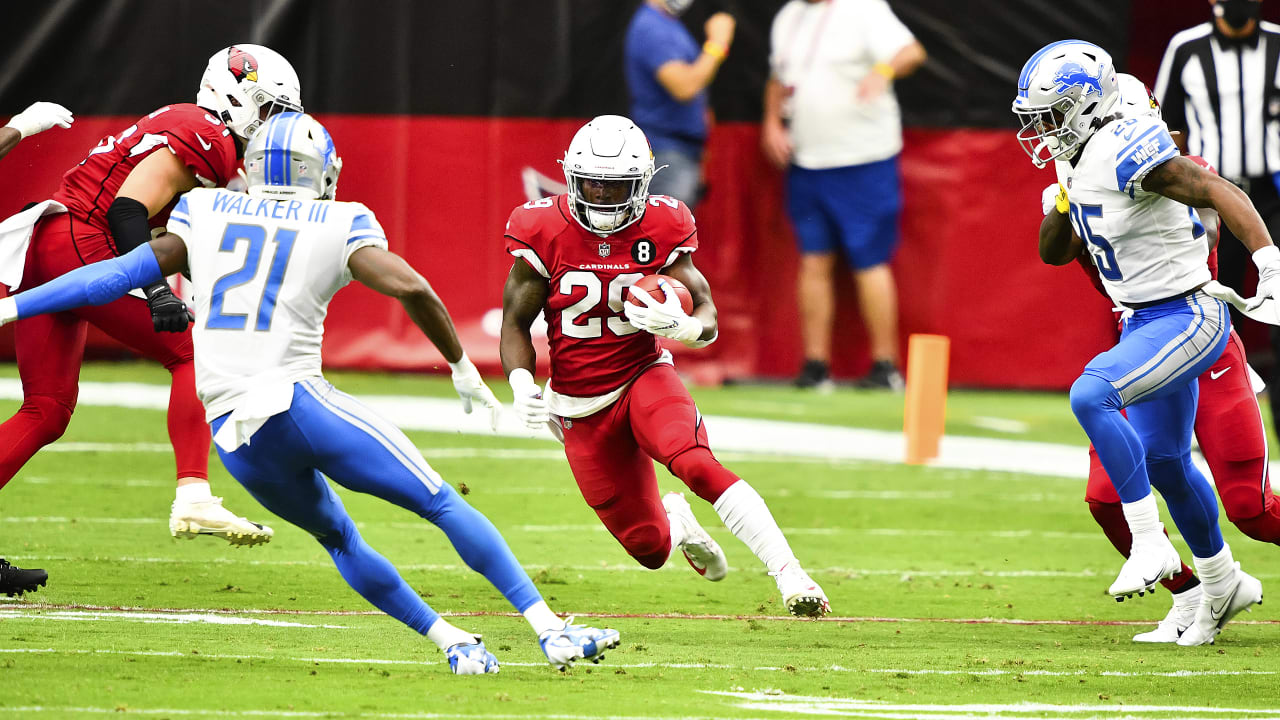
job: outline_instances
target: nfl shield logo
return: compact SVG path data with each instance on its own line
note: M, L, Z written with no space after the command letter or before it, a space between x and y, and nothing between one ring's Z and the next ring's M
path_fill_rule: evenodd
M601 242L598 247L598 253L601 258L609 257L611 253L611 245L607 242Z

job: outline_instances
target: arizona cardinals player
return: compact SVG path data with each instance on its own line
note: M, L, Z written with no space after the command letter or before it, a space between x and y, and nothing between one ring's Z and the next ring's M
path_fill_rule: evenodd
M674 547L680 547L693 568L709 580L722 580L728 569L722 549L698 524L681 492L660 497L652 460L660 461L698 496L712 504L729 529L759 557L776 580L784 605L796 616L821 616L830 610L823 590L804 572L760 495L746 482L719 464L709 449L704 421L655 336L670 337L696 349L713 342L717 334L716 313L707 281L691 261L699 242L693 216L681 201L647 192L654 169L653 155L645 135L628 118L607 115L594 118L576 133L562 161L568 188L564 194L532 201L512 211L505 233L507 250L515 257L504 291L501 357L515 396L514 406L521 419L535 430L549 421L564 443L566 456L583 497L630 555L647 568L663 567ZM672 276L686 285L695 301L692 314L685 314L668 284L665 303L645 293L632 293L643 305L623 301L635 281L656 272ZM549 324L551 376L544 393L534 381L535 355L529 328L540 311Z
M152 227L162 228L178 195L198 186L225 186L234 176L245 143L267 117L282 110L301 110L298 77L289 62L271 49L256 45L235 45L211 56L194 103L163 106L115 135L104 138L79 164L67 171L52 199L39 203L5 222L0 244L2 255L26 260L4 268L2 279L12 290L33 287L84 265L121 255L150 240ZM273 530L233 515L210 493L207 477L210 436L196 392L188 308L164 282L145 289L146 298L126 297L110 304L24 320L16 325L16 355L25 395L20 410L0 427L0 487L7 483L36 451L62 436L75 406L87 327L90 323L144 355L160 362L173 374L167 425L176 458L178 486L170 518L170 532L179 538L207 534L222 537L235 545L268 542Z

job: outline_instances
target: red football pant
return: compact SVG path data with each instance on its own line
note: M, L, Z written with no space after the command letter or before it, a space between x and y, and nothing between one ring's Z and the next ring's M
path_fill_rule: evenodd
M189 331L180 334L155 332L146 302L130 295L106 305L24 319L16 323L15 337L17 361L25 398L18 412L0 426L0 487L4 486L39 449L59 438L66 429L77 401L79 372L85 346L87 327L89 323L141 354L163 364L173 375L167 421L170 439L174 449L178 477L206 478L211 437L195 388L192 338ZM27 256L21 289L37 286L83 265L115 257L104 233L65 214L46 217L37 224Z
M1280 544L1280 505L1270 489L1266 438L1260 411L1250 382L1242 343L1234 330L1221 357L1199 380L1199 401L1195 426L1195 433L1228 518L1245 535L1260 541ZM1127 556L1132 541L1120 505L1120 501L1092 446L1090 450L1090 470L1086 496L1095 517L1117 549Z
M706 430L692 398L670 364L657 364L641 373L619 400L607 408L587 417L561 419L567 459L584 499L628 553L644 566L655 570L665 564L671 550L670 527L662 503L652 460L661 462L701 498L711 503L740 478L719 464L708 447Z

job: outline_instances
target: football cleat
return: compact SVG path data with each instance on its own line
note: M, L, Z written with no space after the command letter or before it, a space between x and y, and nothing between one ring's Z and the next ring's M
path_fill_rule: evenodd
M1179 571L1182 565L1177 553L1166 535L1157 532L1144 542L1135 537L1129 558L1125 562L1120 572L1108 591L1119 603L1135 594L1140 596L1152 591L1160 580L1170 578Z
M10 597L28 592L34 592L47 583L48 575L46 571L41 569L25 569L14 566L4 559L0 557L0 593Z
M270 527L236 516L224 508L220 497L213 497L208 500L193 502L182 502L175 500L172 506L169 524L171 533L176 538L193 538L199 535L209 535L223 538L234 546L263 544L270 541L274 533Z
M1199 585L1193 588L1173 595L1173 605L1166 617L1160 621L1154 630L1133 636L1133 641L1139 643L1174 643L1194 621L1201 602L1203 585Z
M1192 646L1212 644L1223 626L1242 610L1251 610L1251 605L1262 603L1263 589L1260 581L1241 570L1236 562L1233 576L1227 583L1225 594L1218 596L1210 596L1208 586L1204 591L1193 622L1176 641L1179 646Z
M571 616L563 629L546 631L539 636L540 646L551 665L562 671L568 669L577 660L587 660L598 664L604 657L605 650L617 647L621 641L619 631L571 624L573 619Z
M456 675L466 675L495 674L499 672L499 664L495 656L487 650L480 637L475 635L475 643L461 643L450 646L444 651L452 672Z
M692 512L690 505L682 493L672 492L663 497L662 502L670 523L680 523L684 530L684 542L679 546L690 566L707 580L715 582L724 579L728 570L727 559L717 542L700 526Z
M786 565L779 571L770 573L775 579L784 604L790 613L798 617L822 617L830 612L830 604L823 590L800 566L796 561Z

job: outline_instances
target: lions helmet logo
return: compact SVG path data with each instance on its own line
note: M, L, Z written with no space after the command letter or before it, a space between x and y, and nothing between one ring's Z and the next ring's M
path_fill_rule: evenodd
M1084 98L1095 92L1101 97L1103 93L1100 76L1091 75L1084 67L1077 63L1071 62L1064 64L1058 71L1054 78L1056 92L1060 95L1064 94L1073 87L1081 87Z
M228 68L237 81L248 80L255 83L258 78L258 64L255 58L248 53L234 46L229 49Z

